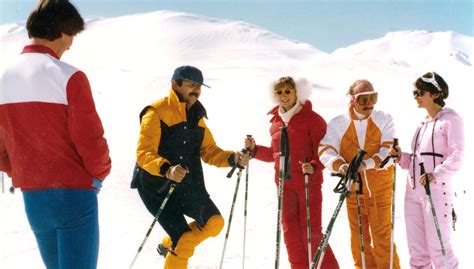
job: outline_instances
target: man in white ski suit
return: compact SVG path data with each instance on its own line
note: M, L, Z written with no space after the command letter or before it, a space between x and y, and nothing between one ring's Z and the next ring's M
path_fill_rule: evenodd
M363 193L360 197L361 217L365 254L366 269L385 269L390 268L391 220L391 205L393 178L393 163L386 165L384 169L379 169L380 164L386 156L393 142L395 130L392 117L388 114L374 109L378 94L374 90L372 84L366 80L357 80L351 86L348 93L350 98L350 106L347 113L338 116L329 122L326 134L319 146L319 154L321 162L331 171L345 173L347 172L348 164L357 154L359 149L367 151L360 171L363 182ZM347 198L347 211L351 232L351 248L355 268L363 268L362 261L356 200L354 183L350 192L355 193ZM393 269L400 269L398 256L394 245Z

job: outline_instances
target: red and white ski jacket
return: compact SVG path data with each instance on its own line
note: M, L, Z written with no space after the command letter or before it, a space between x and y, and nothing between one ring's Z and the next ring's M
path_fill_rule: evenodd
M327 124L321 116L312 110L312 101L306 100L301 110L292 117L288 124L288 132L290 147L290 158L291 180L285 181L285 186L300 190L304 193L304 177L299 162L303 162L306 156L314 166L315 172L309 176L309 182L316 182L321 185L323 181L322 171L324 168L319 159L317 152L319 143L326 133ZM274 162L275 174L275 183L278 184L279 180L279 173L280 165L279 161L280 143L280 128L285 125L278 113L279 106L275 106L268 114L273 116L271 120L270 134L272 139L270 147L260 145L256 145L255 158L262 161L269 162Z
M44 46L30 45L25 47L15 63L6 70L1 77L0 100L0 170L8 173L13 178L13 186L26 190L36 190L56 188L75 189L91 189L92 178L103 179L109 174L111 167L109 151L101 121L96 111L89 83L85 74L76 68L59 60L58 56L50 49Z

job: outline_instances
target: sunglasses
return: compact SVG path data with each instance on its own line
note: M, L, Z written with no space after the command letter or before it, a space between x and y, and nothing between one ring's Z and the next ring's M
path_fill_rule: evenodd
M368 105L371 101L374 104L376 104L378 99L378 93L376 92L365 92L361 93L351 96L351 100L355 100L356 103L362 106Z
M435 78L435 76L434 72L430 72L431 77L428 78L423 76L421 77L420 77L423 82L430 83L436 88L438 92L442 92L442 90L438 83L437 82Z
M293 89L287 89L285 90L275 90L274 93L279 96L280 96L284 93L285 95L289 95Z
M424 90L415 88L414 92L413 90L413 95L416 97L421 97L423 96L425 92Z

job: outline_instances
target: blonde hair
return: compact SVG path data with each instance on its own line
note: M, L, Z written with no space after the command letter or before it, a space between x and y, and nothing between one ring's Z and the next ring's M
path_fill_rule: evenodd
M285 76L287 77L281 77L274 85L274 91L276 91L286 86L288 88L296 90L296 84L293 78L289 76Z
M306 100L308 100L311 94L311 90L312 90L310 82L304 78L293 79L293 77L289 76L280 77L276 82L272 83L271 88L271 93L272 99L276 104L278 101L278 99L274 92L277 91L285 86L296 91L297 100L301 103L304 104Z

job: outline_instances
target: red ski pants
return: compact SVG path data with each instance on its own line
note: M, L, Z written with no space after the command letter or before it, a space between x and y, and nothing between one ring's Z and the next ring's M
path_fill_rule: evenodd
M282 211L282 218L283 234L288 254L290 264L292 269L305 269L309 268L308 259L308 246L307 233L305 188L295 189L293 186L287 187L285 185L284 189ZM322 203L322 197L321 184L313 180L310 184L310 210L311 232L311 249L312 247L311 259L315 254L322 237L321 213ZM338 269L339 266L330 246L328 246L321 268L332 269Z

